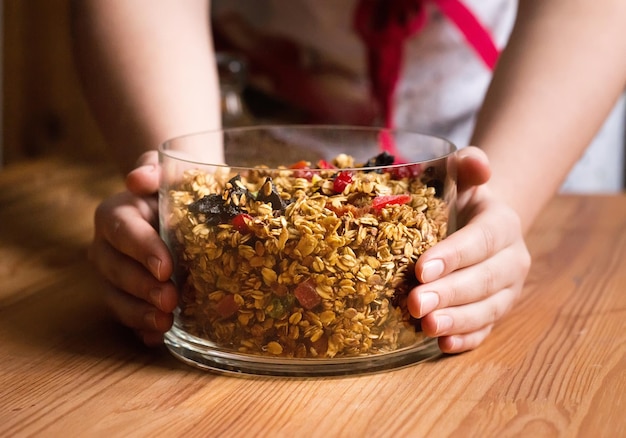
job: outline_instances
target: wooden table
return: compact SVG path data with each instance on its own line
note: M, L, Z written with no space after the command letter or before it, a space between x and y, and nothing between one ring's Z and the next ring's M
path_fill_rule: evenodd
M542 215L528 238L534 260L522 300L478 350L384 373L355 377L314 379L238 378L202 372L179 362L164 349L144 348L123 328L111 321L97 300L103 284L86 259L86 247L91 238L93 210L101 198L122 187L114 169L54 159L11 166L0 173L0 436L273 436L376 436L526 436L626 437L626 196L559 196Z

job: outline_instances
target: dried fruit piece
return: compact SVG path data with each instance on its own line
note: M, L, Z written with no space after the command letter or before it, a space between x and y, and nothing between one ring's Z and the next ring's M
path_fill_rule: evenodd
M330 163L325 160L319 160L317 164L317 167L320 169L337 169L335 168L337 167Z
M205 222L209 225L216 225L220 223L228 222L231 218L239 214L240 210L238 207L228 203L225 203L221 195L213 194L209 194L189 205L189 210L193 213L205 215Z
M372 208L378 211L385 207L389 205L400 205L408 203L411 199L411 195L407 194L402 194L398 195L387 195L379 196L375 197L372 201Z
M397 180L400 180L404 178L415 178L419 176L421 172L421 164L415 164L411 165L408 165L391 168L390 172L393 178Z
M233 218L232 221L233 228L243 234L247 234L251 232L248 222L254 218L248 214L244 213L240 213Z
M304 178L311 182L314 173L310 167L310 162L302 160L289 166L290 169L294 169L294 177L299 178Z
M294 292L295 297L303 308L310 310L320 304L322 300L320 296L316 290L316 285L313 279L310 278L300 283L295 289Z
M337 193L342 193L347 186L353 181L352 174L347 171L340 171L335 177L333 181L333 190Z
M387 152L385 151L368 160L363 167L365 168L387 166L392 165L395 161L395 157Z
M286 317L290 314L293 304L294 299L292 295L287 295L282 297L275 296L271 301L269 305L266 310L267 315L275 319L281 319Z
M235 300L234 295L230 294L227 294L220 300L216 306L216 310L222 318L228 318L234 315L238 311L239 307Z
M286 207L286 203L282 199L275 186L274 185L271 177L267 177L265 181L258 192L256 200L266 203L270 203L273 209L278 211L283 212Z

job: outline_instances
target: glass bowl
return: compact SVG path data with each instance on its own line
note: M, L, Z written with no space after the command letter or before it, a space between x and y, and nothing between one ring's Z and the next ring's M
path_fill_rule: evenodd
M408 365L440 355L436 340L423 336L419 321L410 316L406 304L408 292L417 284L413 266L420 255L454 229L456 190L456 146L444 139L411 132L360 127L286 125L235 128L199 133L168 140L159 147L161 174L159 197L160 231L173 256L175 268L173 278L180 294L173 327L165 336L166 347L178 358L199 368L243 374L308 377L369 373Z

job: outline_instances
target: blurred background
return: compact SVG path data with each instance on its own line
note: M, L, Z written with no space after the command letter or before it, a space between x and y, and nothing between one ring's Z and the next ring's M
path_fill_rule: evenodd
M2 0L1 10L2 60L2 116L0 153L1 164L6 165L16 161L54 153L62 154L77 160L92 160L107 157L103 140L83 98L73 66L69 32L69 0Z
M2 86L0 91L1 111L0 167L18 161L53 154L60 154L72 160L88 161L97 160L109 160L103 139L82 95L77 75L73 66L69 25L69 0L0 0L0 41L2 52L0 75ZM255 122L272 121L298 122L301 116L289 108L249 86L242 89L242 85L227 79L222 84L224 109L235 109L233 125L240 124L239 111L233 92L240 93ZM239 64L228 62L220 67L220 72L230 74L230 78L239 77L240 70L228 69L234 66L238 68ZM244 124L250 123L250 119L244 119Z
M1 64L2 86L1 94L2 108L0 155L1 166L18 161L53 154L60 154L70 159L85 161L109 159L103 139L82 95L78 78L73 65L69 24L69 0L1 0L0 15L2 54ZM240 117L242 108L237 106L237 98L245 99L245 109L249 108L256 114L262 111L265 119L291 121L281 117L288 113L293 120L293 111L287 111L282 104L237 81L245 81L240 70L232 70L240 67L237 59L222 58L220 69L225 114L224 123L232 125L253 123Z

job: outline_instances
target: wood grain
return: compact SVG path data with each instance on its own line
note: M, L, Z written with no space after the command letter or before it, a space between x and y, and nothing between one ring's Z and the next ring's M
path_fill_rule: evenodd
M557 196L534 227L528 239L534 261L522 299L479 349L461 355L449 356L394 371L364 376L318 379L239 378L198 371L174 360L165 349L148 349L138 344L129 332L113 323L97 299L105 286L84 257L90 239L93 210L102 196L122 188L115 170L55 160L45 160L8 167L0 177L0 436L229 436L351 436L474 436L609 437L626 436L626 196Z

